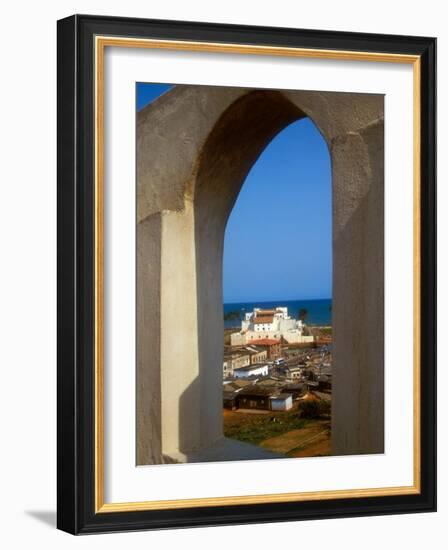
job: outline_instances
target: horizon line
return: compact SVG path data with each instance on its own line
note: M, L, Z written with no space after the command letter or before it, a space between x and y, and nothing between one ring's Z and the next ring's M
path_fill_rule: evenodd
M223 304L230 304L228 305L234 304L253 303L258 302L262 303L273 302L280 302L303 301L317 301L332 300L332 296L327 298L299 298L277 299L267 299L257 300L235 301L223 301Z

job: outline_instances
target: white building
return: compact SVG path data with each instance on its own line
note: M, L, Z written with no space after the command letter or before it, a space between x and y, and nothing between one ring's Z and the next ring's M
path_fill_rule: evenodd
M262 339L267 338L280 340L282 337L288 344L313 342L314 336L303 336L304 323L300 320L295 319L289 316L287 307L276 307L276 308L267 310L267 309L255 308L252 312L246 313L240 331L231 335L231 346L250 344L256 344L257 339Z
M276 396L272 396L270 399L270 406L271 410L276 411L283 411L290 410L293 405L293 399L291 394L287 393L282 393Z
M255 365L246 366L234 369L233 374L234 378L247 378L251 376L267 376L269 372L269 368L268 365L259 365L253 364Z
M224 352L223 371L223 378L232 377L235 369L247 366L251 364L251 356L249 352L234 351Z

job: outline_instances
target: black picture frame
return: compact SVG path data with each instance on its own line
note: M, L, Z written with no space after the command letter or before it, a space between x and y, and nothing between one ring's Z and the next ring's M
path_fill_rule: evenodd
M57 527L72 534L253 523L424 512L436 511L436 171L436 42L435 38L260 27L79 15L58 21L58 248L58 385L57 416L58 420ZM421 190L421 316L420 320L421 350L421 433L420 446L421 468L421 489L419 494L222 506L95 513L95 480L94 301L94 233L95 229L94 190L95 154L94 131L94 66L93 43L96 35L259 45L416 55L421 59Z

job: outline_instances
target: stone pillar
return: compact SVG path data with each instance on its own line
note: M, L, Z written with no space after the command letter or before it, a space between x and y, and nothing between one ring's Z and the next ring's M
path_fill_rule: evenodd
M384 227L383 120L378 120L355 132L349 132L334 139L331 144L333 175L333 253L334 257L333 284L333 378L332 403L332 452L336 455L374 453L384 453Z

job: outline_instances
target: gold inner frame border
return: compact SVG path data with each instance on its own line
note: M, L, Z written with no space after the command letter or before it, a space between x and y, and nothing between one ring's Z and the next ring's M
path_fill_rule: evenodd
M420 382L421 367L420 360L420 279L421 245L420 188L421 146L420 142L421 108L420 94L421 86L421 56L384 53L268 46L187 41L129 38L114 36L96 36L94 43L95 75L95 221L95 321L94 391L95 401L95 458L94 462L95 492L95 513L104 513L187 508L285 502L298 502L335 499L420 494L421 467ZM106 503L104 499L104 280L104 56L106 47L136 48L242 54L295 57L319 59L399 63L413 64L413 285L414 315L413 336L413 456L414 460L413 485L409 486L270 494L132 502Z

